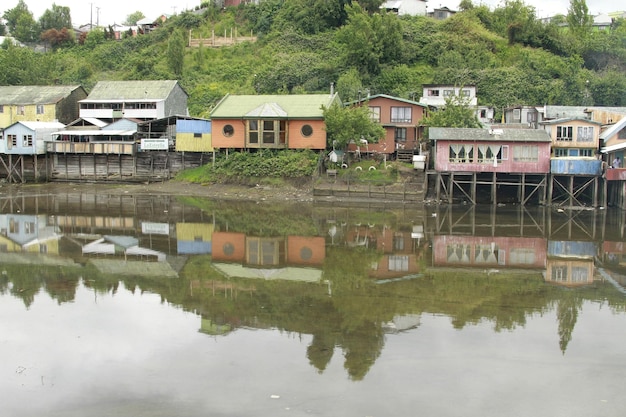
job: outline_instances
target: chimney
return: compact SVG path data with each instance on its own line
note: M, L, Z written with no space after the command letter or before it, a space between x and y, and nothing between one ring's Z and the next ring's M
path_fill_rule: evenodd
M330 94L331 96L334 95L334 82L331 82L330 87Z

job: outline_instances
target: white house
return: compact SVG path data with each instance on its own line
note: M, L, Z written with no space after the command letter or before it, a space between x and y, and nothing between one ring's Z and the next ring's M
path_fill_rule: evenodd
M450 99L457 103L461 102L466 105L476 107L477 105L476 86L464 86L462 87L450 85L436 84L423 85L423 94L419 101L422 104L435 107L445 107L447 99Z
M381 5L380 9L393 13L400 15L421 16L425 16L427 9L427 0L388 0Z

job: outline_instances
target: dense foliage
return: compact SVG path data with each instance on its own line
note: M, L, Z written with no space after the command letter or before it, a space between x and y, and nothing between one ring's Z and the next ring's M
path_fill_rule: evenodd
M54 6L37 22L24 2L20 0L17 6L4 12L8 30L18 39L29 42L40 41L44 26L49 32L44 37L51 46L46 54L4 44L0 50L0 84L82 84L89 90L98 80L153 79L179 79L190 96L189 105L191 115L207 117L214 104L227 93L317 93L327 91L334 82L342 100L354 100L360 94L386 94L418 100L424 83L477 85L479 104L501 108L508 105L527 104L626 106L626 23L618 18L609 30L596 30L589 23L584 0L572 0L569 10L549 23L537 21L534 8L519 0L511 0L493 9L464 0L460 12L443 22L426 17L397 16L378 11L379 2L373 0L359 3L342 0L269 0L222 10L205 4L202 10L184 12L172 17L154 32L133 37L125 33L122 40L111 40L106 31L96 30L78 39L68 38L59 27L67 18L67 9ZM184 55L176 51L182 40L187 41L189 34L193 38L253 34L258 40L214 49L206 43L184 49Z

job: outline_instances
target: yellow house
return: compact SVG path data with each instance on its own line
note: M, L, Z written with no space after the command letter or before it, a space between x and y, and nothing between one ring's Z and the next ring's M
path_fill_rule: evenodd
M586 119L566 118L557 119L540 122L540 125L549 133L552 143L552 149L553 157L596 157L600 150L600 135L601 123Z
M84 87L77 85L69 86L0 86L0 128L5 128L17 122L23 121L58 122L68 124L78 118L79 112L79 106L78 101L86 98L87 94Z

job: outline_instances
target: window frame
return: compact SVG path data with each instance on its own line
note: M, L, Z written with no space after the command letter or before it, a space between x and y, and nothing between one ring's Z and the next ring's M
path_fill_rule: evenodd
M569 125L558 125L560 126L556 126L556 140L559 141L565 141L569 142L573 141L573 126Z
M391 106L390 109L391 123L412 123L412 108L409 106ZM408 119L406 116L408 111Z
M370 106L369 109L370 115L370 119L375 122L380 123L381 119L381 107L379 106Z

